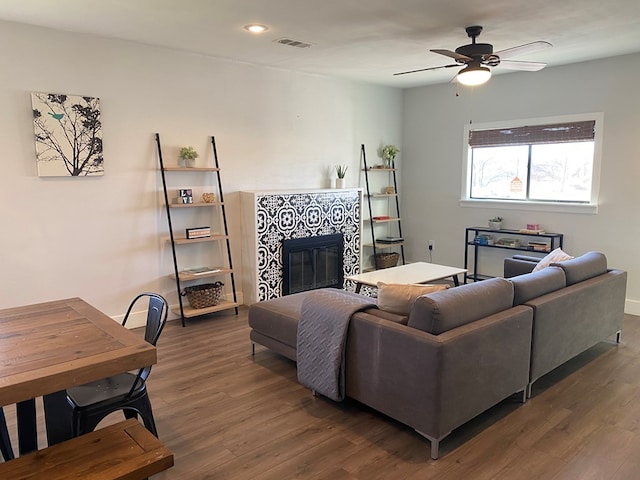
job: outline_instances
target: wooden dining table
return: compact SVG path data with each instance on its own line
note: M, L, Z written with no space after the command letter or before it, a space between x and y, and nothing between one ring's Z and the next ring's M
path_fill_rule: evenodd
M80 298L70 298L55 301L4 309L0 310L0 406L16 404L20 455L38 449L36 421L36 397L43 397L48 446L73 437L70 410L66 405L66 389L75 386L157 363L156 348L147 342Z

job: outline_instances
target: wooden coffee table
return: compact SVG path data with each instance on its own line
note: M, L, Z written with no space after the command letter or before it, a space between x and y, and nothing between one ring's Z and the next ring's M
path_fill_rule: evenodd
M458 275L466 273L468 269L453 267L423 262L418 262L409 264L368 272L347 277L346 279L356 283L356 293L358 293L363 285L376 287L378 282L401 284L422 283L426 283L450 277L452 278L455 286L459 286L459 280Z

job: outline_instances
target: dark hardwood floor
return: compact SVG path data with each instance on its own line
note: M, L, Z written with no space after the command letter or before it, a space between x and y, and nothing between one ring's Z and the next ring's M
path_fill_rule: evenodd
M315 397L297 382L294 363L259 346L255 358L250 355L246 309L241 309L240 315L220 314L190 320L185 329L177 322L169 322L158 343L159 363L153 369L148 385L161 440L175 453L175 467L153 478L160 479L327 479L338 480L405 479L410 480L517 479L615 479L640 479L640 317L626 316L621 345L604 341L534 384L533 397L524 405L510 398L458 429L442 442L440 460L430 460L429 443L414 431L352 400L339 403ZM5 407L15 446L15 409ZM121 419L110 417L105 423Z

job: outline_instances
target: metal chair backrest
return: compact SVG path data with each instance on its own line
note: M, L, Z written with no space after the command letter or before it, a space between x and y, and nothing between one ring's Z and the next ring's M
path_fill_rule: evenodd
M121 324L125 326L130 314L137 303L143 298L147 298L148 302L147 317L145 329L145 341L155 346L162 331L166 323L168 315L168 305L165 299L159 294L148 292L144 292L135 297L132 301ZM151 365L143 367L139 370L135 380L129 392L128 397L132 395L140 383L146 381L151 371Z

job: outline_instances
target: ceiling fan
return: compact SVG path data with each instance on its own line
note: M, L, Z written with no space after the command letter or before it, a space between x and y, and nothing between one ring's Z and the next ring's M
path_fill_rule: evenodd
M465 85L479 85L488 81L491 76L491 67L501 67L514 70L537 71L545 67L547 63L509 60L505 58L517 55L534 52L552 46L548 41L537 41L506 49L493 53L493 45L485 43L476 43L477 38L483 30L483 26L470 26L465 29L467 34L473 42L459 47L454 51L442 49L433 49L429 51L455 59L456 63L435 67L414 70L396 73L393 75L402 75L419 72L467 65L456 75L457 81Z

